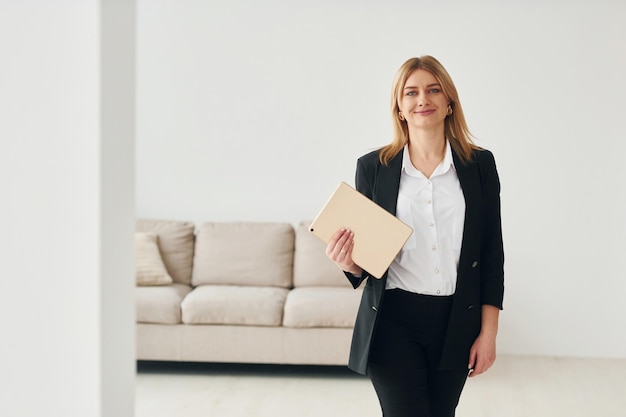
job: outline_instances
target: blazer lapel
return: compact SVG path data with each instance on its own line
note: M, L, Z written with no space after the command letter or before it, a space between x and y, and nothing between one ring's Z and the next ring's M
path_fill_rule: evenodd
M476 255L475 250L478 245L469 245L468 242L479 242L480 240L481 184L478 166L478 162L475 160L464 164L453 150L453 158L458 178L463 192L466 205L464 228L462 240L461 252L459 262L460 265L467 264L466 260L473 259Z
M403 149L386 165L388 166L380 165L373 192L373 201L395 216L400 182L403 154Z

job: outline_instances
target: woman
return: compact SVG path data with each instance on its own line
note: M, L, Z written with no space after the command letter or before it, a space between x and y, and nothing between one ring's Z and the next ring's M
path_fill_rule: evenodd
M365 286L354 330L349 367L359 373L369 375L378 396L384 417L453 417L468 374L471 378L485 372L495 361L498 320L503 298L503 250L500 214L500 185L493 155L472 143L455 86L444 67L432 56L408 59L401 67L394 80L391 104L395 135L391 144L358 159L356 173L356 189L412 227L414 232L381 279L372 277L352 260L353 232L343 229L334 234L326 249L327 256L340 266L355 289L365 280Z

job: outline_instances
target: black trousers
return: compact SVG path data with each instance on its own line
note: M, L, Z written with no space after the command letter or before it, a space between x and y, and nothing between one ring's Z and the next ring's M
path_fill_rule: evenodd
M368 367L368 372L379 399L384 417L453 417L468 374L467 369L444 371L438 369L453 297L443 297L422 295L395 289L386 291L383 305L381 309L377 330L373 340Z

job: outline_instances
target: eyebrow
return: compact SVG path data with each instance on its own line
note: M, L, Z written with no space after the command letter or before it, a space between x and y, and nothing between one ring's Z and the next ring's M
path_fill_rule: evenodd
M426 86L428 88L436 86L442 87L441 86L439 83L433 83ZM409 89L415 89L419 87L410 86L408 86L404 88L404 90Z

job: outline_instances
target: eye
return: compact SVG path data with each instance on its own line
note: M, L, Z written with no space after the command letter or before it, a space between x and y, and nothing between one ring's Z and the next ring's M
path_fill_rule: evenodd
M442 91L438 88L433 88L428 91L431 93L438 93Z
M417 94L418 93L414 91L410 91L405 95L409 96L413 96Z

